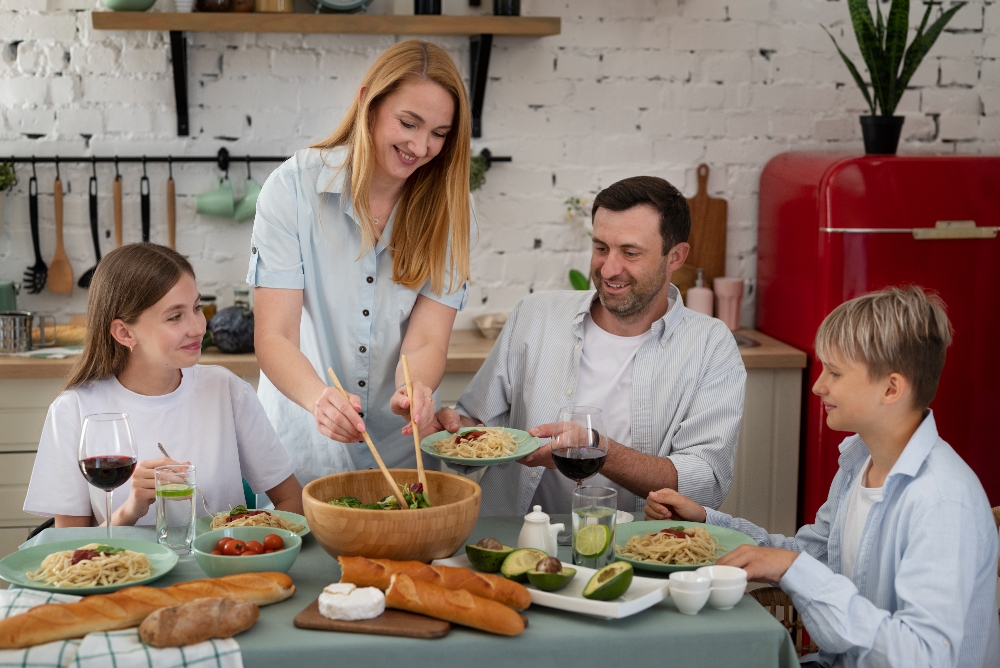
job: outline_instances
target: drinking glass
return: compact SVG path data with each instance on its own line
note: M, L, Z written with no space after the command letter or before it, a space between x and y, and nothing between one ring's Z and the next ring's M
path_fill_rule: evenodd
M181 554L189 554L195 535L195 514L196 470L194 466L186 465L164 465L154 469L154 480L156 500L156 526L158 543L174 550Z
M555 467L565 476L575 481L578 489L584 480L598 473L603 466L608 452L608 443L601 409L583 406L561 408L556 419L550 444Z
M574 489L572 495L572 556L574 564L597 569L604 567L615 560L615 536L617 509L617 491L607 487L587 486Z
M105 492L107 533L109 540L112 535L111 511L112 503L112 491L126 482L132 476L137 462L137 451L133 434L127 414L119 413L90 414L84 418L79 447L78 461L82 473L89 484Z

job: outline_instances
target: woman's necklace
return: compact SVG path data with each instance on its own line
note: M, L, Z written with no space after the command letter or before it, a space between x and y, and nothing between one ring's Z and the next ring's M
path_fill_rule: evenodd
M386 212L380 216L374 218L374 224L377 228L379 226L380 220L390 215L395 206L395 202L390 205L390 207Z

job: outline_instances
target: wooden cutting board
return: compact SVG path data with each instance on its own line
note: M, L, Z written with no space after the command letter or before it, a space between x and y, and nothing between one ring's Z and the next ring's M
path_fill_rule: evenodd
M709 196L707 186L710 171L708 165L702 164L697 168L698 182L698 190L695 196L687 200L690 208L692 226L688 242L691 248L686 264L674 274L671 281L681 290L682 296L686 297L687 289L695 284L697 268L703 268L705 287L711 288L716 277L725 276L726 237L728 205L726 200Z
M387 608L384 613L378 617L370 620L348 621L330 620L319 613L318 598L294 618L293 623L297 628L355 633L398 636L425 639L434 639L444 637L450 632L451 626L449 622L433 619L425 616Z

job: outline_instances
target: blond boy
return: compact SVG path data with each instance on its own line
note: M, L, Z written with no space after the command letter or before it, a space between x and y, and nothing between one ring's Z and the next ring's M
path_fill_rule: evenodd
M824 369L812 389L823 401L830 429L857 432L840 444L839 470L814 524L803 526L793 538L771 534L749 522L706 508L669 489L650 493L645 510L648 519L680 518L734 528L756 539L758 547L743 546L721 557L718 563L743 567L754 581L775 582L790 595L820 653L812 658L826 666L954 666L968 668L1000 665L1000 639L996 595L998 539L985 492L975 474L938 434L930 408L952 334L941 300L914 286L881 290L842 304L825 319L817 334L816 351Z

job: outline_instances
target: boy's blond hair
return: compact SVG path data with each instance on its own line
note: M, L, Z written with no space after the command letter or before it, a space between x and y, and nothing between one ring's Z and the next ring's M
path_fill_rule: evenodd
M952 340L952 326L947 316L944 303L938 295L926 292L918 285L889 287L851 300L840 305L827 316L818 330L815 343L816 354L825 361L839 356L866 366L869 379L882 379L895 371L912 383L914 408L925 409L934 398L945 361L946 351Z

